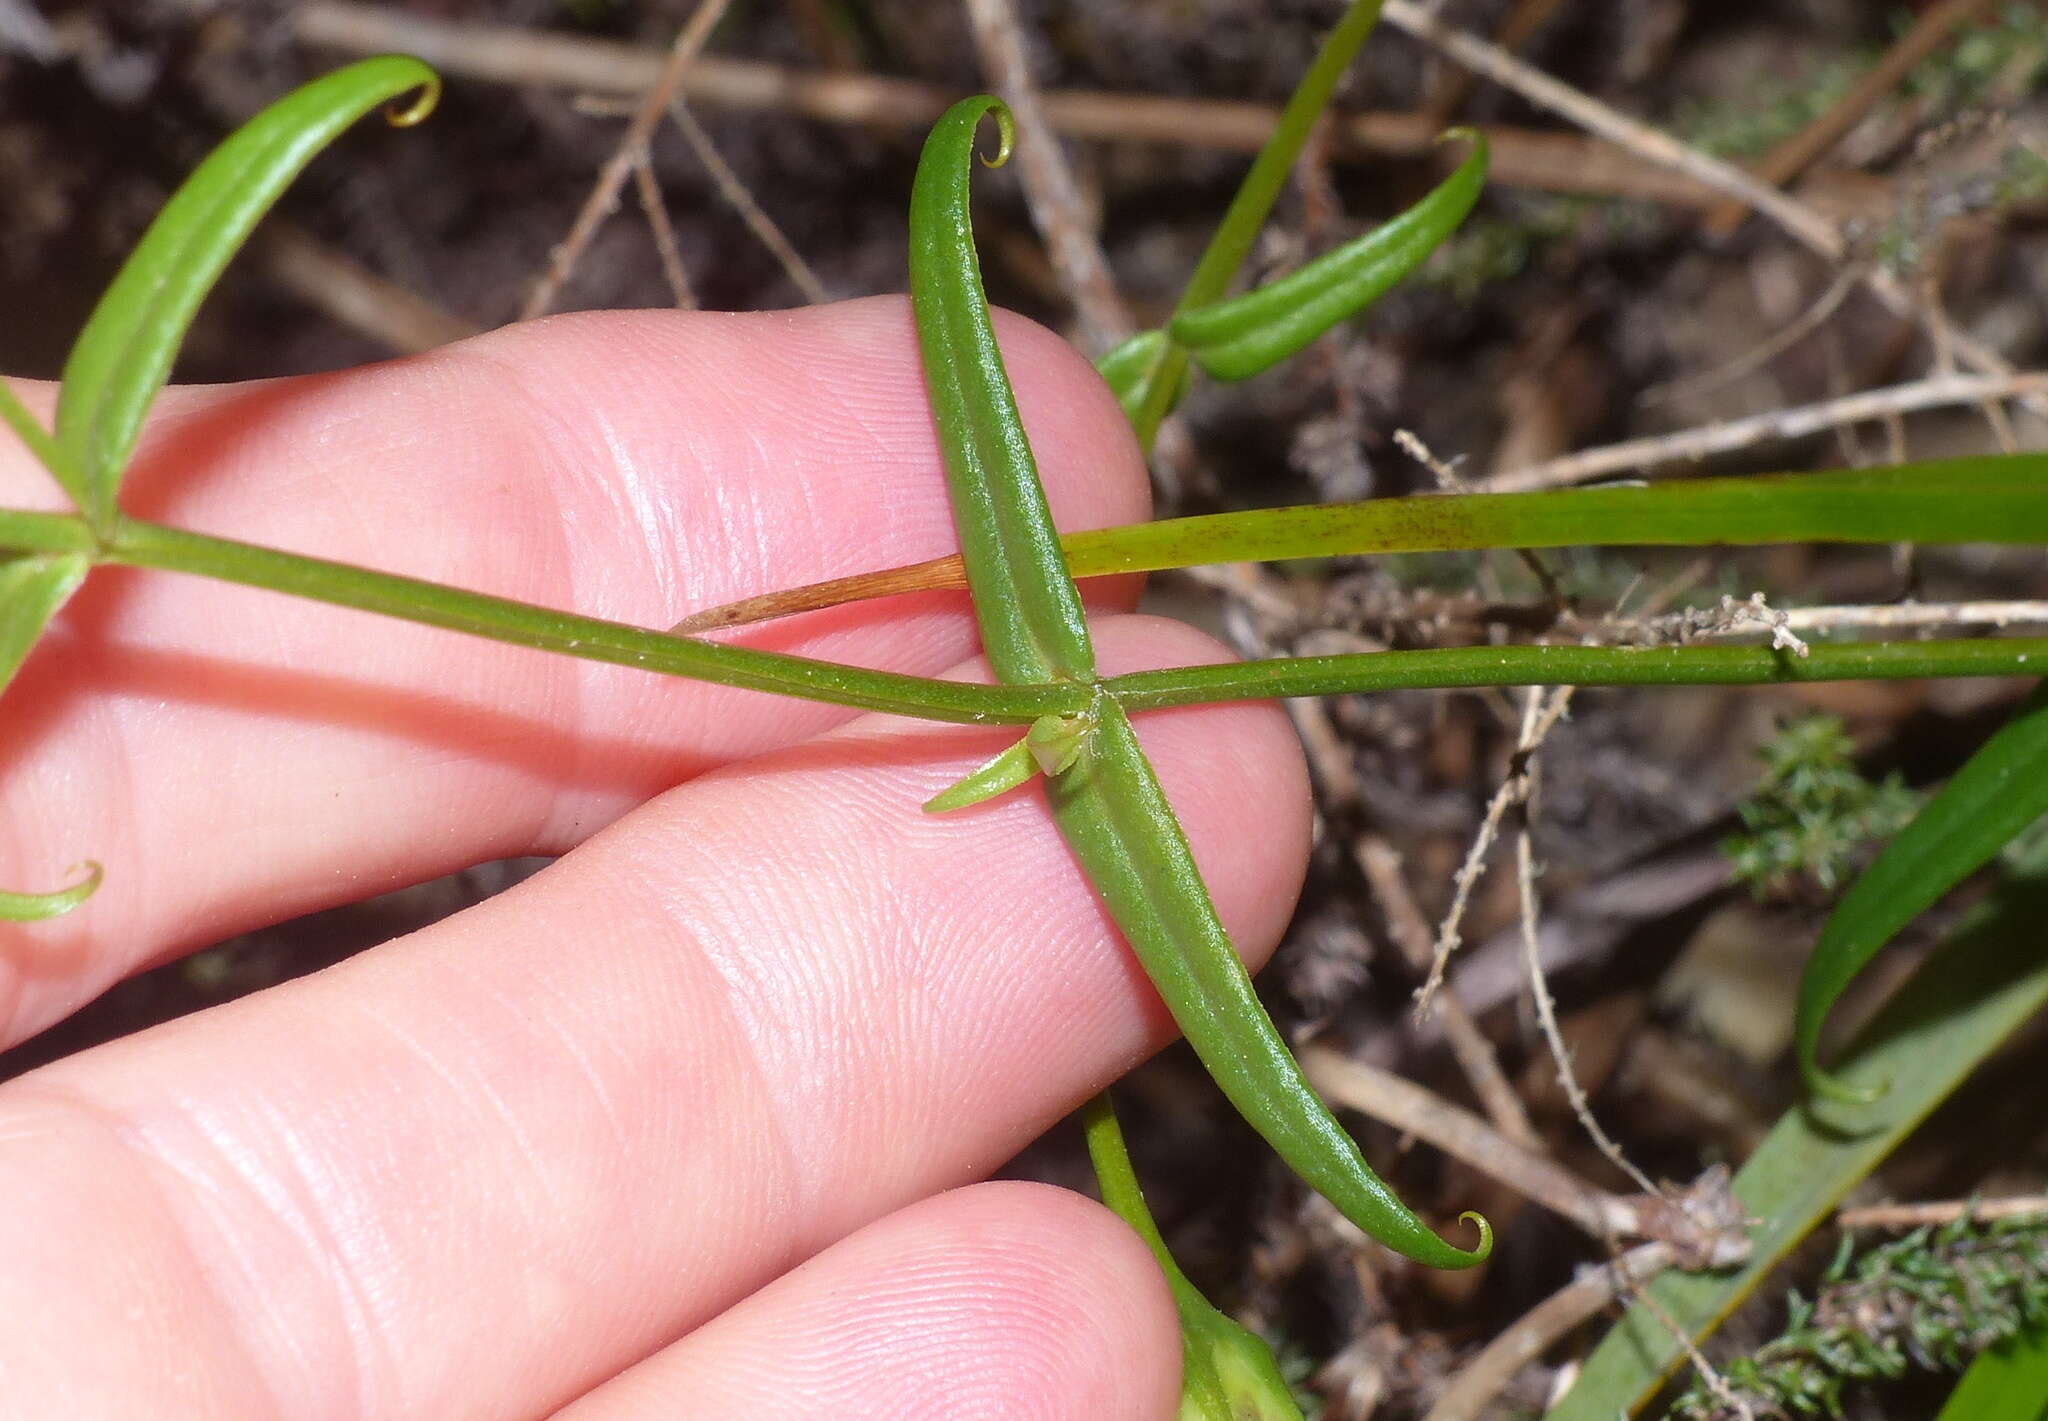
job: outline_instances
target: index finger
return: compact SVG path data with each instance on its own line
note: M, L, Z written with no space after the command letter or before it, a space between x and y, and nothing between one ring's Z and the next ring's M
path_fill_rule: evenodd
M0 1044L54 1021L129 971L237 931L500 856L563 850L655 792L712 766L806 738L849 717L837 708L646 676L247 589L152 573L99 569L8 689L0 737L0 886L39 888L88 856L106 865L97 898L66 919L9 931L0 962ZM951 519L906 303L892 298L768 315L609 313L515 327L421 357L327 376L173 393L148 436L124 502L138 516L648 626L736 597L952 551ZM1142 517L1148 496L1143 467L1116 405L1078 355L1041 328L1012 318L1001 329L1056 513L1069 528ZM933 675L974 650L973 622L957 595L838 610L746 635L752 645ZM0 504L50 506L49 483L16 451L0 455Z

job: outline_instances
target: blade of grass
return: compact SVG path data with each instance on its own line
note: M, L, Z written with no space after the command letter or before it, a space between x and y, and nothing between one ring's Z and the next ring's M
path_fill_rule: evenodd
M1228 381L1249 378L1293 356L1335 325L1356 316L1417 267L1458 228L1480 195L1489 156L1483 136L1462 128L1445 136L1465 139L1472 151L1450 176L1407 211L1344 246L1313 259L1294 272L1235 299L1180 312L1167 326L1171 338L1186 348L1207 376Z
M1309 505L1214 514L1073 533L1060 540L1073 576L1083 578L1219 563L1504 548L1743 545L1807 542L1917 542L2048 543L2048 461L2037 455L1933 461L1889 467L1514 494L1424 495L1337 505ZM676 629L697 632L832 606L867 597L966 585L958 559L942 559L783 591L695 614Z
M1818 1066L1818 1040L1828 1011L1854 976L1905 925L1999 853L2006 844L2048 811L2048 681L2044 681L2004 727L1987 740L1874 860L1833 909L1803 970L1798 996L1795 1037L1800 1068L1811 1090L1834 1099L1848 1098L1848 1087Z
M1611 1421L1640 1407L1683 1358L1669 1327L1674 1324L1696 1340L1711 1332L1858 1181L1862 1180L2018 1026L2048 1005L2048 878L2011 883L1947 942L1888 1003L1847 1053L1840 1074L1853 1086L1897 1082L1881 1099L1861 1103L1794 1108L1779 1120L1732 1181L1735 1194L1753 1219L1751 1259L1739 1270L1716 1274L1664 1274L1646 1289L1656 1309L1637 1303L1590 1354L1573 1388L1546 1416L1546 1421Z
M1480 1261L1490 1246L1490 1232L1480 1219L1478 1248L1468 1253L1442 1241L1390 1193L1304 1079L1250 985L1249 978L1215 911L1176 818L1120 706L1097 692L1078 723L1054 728L1052 738L1069 747L1047 777L1055 820L1173 1015L1229 1099L1293 1167L1366 1232L1427 1263L1452 1268ZM1060 676L1093 683L1093 650L989 323L967 208L975 129L984 115L1006 116L997 100L983 95L956 103L936 125L922 155L912 198L912 297L972 595L998 680Z
M389 54L359 62L308 83L263 110L218 146L163 207L94 310L65 364L56 422L57 475L95 527L106 528L112 519L118 487L149 407L162 387L196 310L231 257L285 188L319 151L370 109L415 89L425 91L410 107L391 116L394 123L411 124L427 116L439 92L439 79L423 62Z

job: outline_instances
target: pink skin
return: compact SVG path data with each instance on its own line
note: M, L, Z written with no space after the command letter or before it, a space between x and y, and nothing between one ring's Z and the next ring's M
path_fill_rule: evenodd
M182 577L99 573L8 691L0 797L0 887L46 887L88 853L108 866L102 893L73 917L0 935L0 1023L19 1040L133 971L235 930L507 853L567 855L516 891L324 973L72 1058L0 1087L0 1377L23 1414L361 1417L697 1414L887 1416L1170 1417L1179 1347L1166 1290L1136 1239L1096 1206L1051 1189L972 1182L1170 1036L1171 1026L1030 792L935 821L916 806L1006 738L602 668ZM641 314L559 318L366 371L169 396L126 500L141 515L650 625L748 593L947 552L954 544L905 305L892 299L768 317ZM1141 728L1237 943L1260 962L1287 921L1307 852L1306 778L1285 720L1268 706L1232 706L1143 717ZM998 322L1057 517L1072 529L1144 516L1145 474L1115 406L1082 361L1036 326ZM957 595L847 608L749 634L752 643L923 674L973 674L974 627ZM1105 670L1215 659L1226 653L1186 627L1128 615L1130 585L1105 589L1096 631ZM0 505L50 505L34 470L0 451Z

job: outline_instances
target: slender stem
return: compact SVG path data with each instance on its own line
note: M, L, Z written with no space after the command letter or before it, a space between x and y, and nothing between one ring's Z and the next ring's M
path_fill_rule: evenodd
M1089 1101L1082 1111L1085 1139L1103 1203L1137 1232L1153 1254L1167 1278L1178 1303L1185 1307L1191 1298L1200 1301L1200 1297L1170 1253L1151 1214L1134 1171L1109 1091L1104 1090Z
M124 518L100 555L105 561L206 576L520 645L766 692L953 723L1028 724L1044 714L1071 714L1083 708L1089 690L1071 683L988 686L923 678L695 640L405 577ZM2028 674L2048 666L2048 638L1985 638L1960 640L1813 645L1804 659L1770 647L1603 647L1520 645L1370 653L1164 669L1109 678L1102 686L1130 712L1239 700L1396 690L1518 685L1747 684ZM76 515L0 509L0 551L99 553L90 530Z
M100 547L97 540L81 515L6 509L0 509L0 556L16 553L97 553Z
M1986 675L2038 674L2048 668L2048 638L1988 638L1940 641L1812 645L1804 658L1770 647L1606 647L1518 645L1352 654L1165 669L1108 678L1103 687L1130 712L1223 701L1413 689L1523 685L1751 684Z
M520 645L749 689L948 722L1026 724L1044 714L1076 711L1087 702L1087 688L1077 685L987 686L917 677L690 639L372 570L124 518L108 536L107 561L207 576ZM11 533L14 519L36 515L8 514L0 527L0 542Z

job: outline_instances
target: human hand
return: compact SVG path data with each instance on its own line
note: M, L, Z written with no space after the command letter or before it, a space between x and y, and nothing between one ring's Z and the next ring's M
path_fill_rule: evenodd
M1015 734L911 723L596 665L195 579L101 569L63 614L5 697L0 886L47 887L88 854L107 867L100 894L70 917L0 932L0 1046L55 1022L124 975L247 928L503 856L567 855L501 897L322 973L49 1065L0 1087L0 1390L10 1416L221 1417L829 1416L1170 1417L1180 1340L1163 1280L1135 1237L1099 1206L1047 1187L971 1183L1166 1039L1172 1027L1031 793L935 821L917 806ZM168 394L126 488L135 514L650 626L742 595L946 553L955 543L906 305L891 299L762 317L634 313L557 319L406 361L322 377ZM1267 705L1148 715L1143 734L1240 948L1260 961L1287 921L1306 855L1306 781L1286 722ZM1079 358L1043 331L1002 325L1021 407L1063 528L1142 518L1146 478L1120 413ZM932 676L962 666L977 643L964 598L934 595L843 608L747 633L748 643ZM1096 630L1106 671L1213 659L1221 649L1177 624L1112 614ZM48 480L13 446L0 451L0 506L59 506Z

